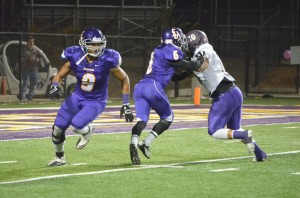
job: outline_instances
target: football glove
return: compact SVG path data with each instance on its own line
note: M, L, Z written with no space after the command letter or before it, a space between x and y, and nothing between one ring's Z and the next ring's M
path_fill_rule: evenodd
M196 60L200 62L200 65L202 65L204 61L205 57L205 53L204 50L202 55L201 51L200 51L196 54L195 55Z
M53 82L50 87L49 92L51 100L52 99L59 99L60 97L59 91L58 84L57 82Z
M125 117L126 122L133 122L134 117L131 110L129 102L128 104L123 104L121 109L120 112L120 118L123 118L124 115Z
M187 53L184 53L183 59L187 61L191 61L192 55L190 52L185 52Z

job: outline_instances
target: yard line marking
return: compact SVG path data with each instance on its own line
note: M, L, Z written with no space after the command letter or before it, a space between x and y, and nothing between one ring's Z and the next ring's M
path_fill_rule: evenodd
M295 172L297 173L290 173L296 175L300 175L300 172Z
M10 181L4 182L0 182L0 185L8 184L12 184L28 182L43 180L48 179L58 178L75 176L90 175L107 173L116 172L126 171L139 170L147 169L162 168L167 168L171 167L174 168L174 166L182 166L192 164L206 163L215 162L244 159L249 158L253 158L253 156L242 156L240 157L223 158L208 160L202 160L191 162L185 162L168 164L160 165L149 165L137 166L134 168L123 168L106 170L89 172L79 173L57 175L55 175L43 177L39 177L26 179L20 180ZM296 151L291 151L278 153L274 153L268 154L268 156L279 155L293 154L300 153L300 149Z
M184 166L180 166L174 165L176 166L172 165L138 165L141 167L151 167L156 168L154 167L160 166L158 168L162 167L171 168L184 168Z
M210 172L220 172L231 171L235 171L240 169L238 168L228 168L226 169L218 169L208 171Z
M87 163L74 163L69 165L73 166L76 166L87 165Z
M296 151L294 151L282 152L278 153L268 154L268 156L283 155L288 154L293 154L300 153L300 150Z
M44 177L40 177L32 178L21 180L12 181L4 182L0 182L0 185L7 184L13 184L26 182L37 181L47 179L59 178L66 177L74 176L91 175L98 174L115 172L126 171L139 170L144 169L148 169L165 167L167 165L160 165L162 166L156 165L158 166L148 166L132 168L125 168L106 170L98 171L79 173L68 174L56 175L48 176Z
M15 163L19 161L0 161L0 164L2 164Z

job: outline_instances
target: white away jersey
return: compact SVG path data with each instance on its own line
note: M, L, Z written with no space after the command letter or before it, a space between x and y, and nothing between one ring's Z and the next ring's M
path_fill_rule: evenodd
M225 77L230 81L235 81L235 79L225 71L225 69L221 60L213 48L209 43L208 43L198 46L194 52L194 55L198 53L200 51L202 54L205 53L205 57L207 58L209 62L209 66L202 72L194 72L199 79L203 85L208 91L211 95L214 92L219 84L223 79ZM196 60L195 56L193 56L192 60Z

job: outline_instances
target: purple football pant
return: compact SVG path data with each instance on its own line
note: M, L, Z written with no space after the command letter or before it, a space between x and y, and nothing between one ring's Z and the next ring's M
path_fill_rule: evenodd
M104 111L106 104L106 102L99 102L88 100L85 99L75 94L73 94L66 98L66 99L61 106L61 107L58 112L55 121L55 125L61 129L66 130L70 125L76 128L77 129L82 129L94 120Z
M136 115L137 119L140 119L145 122L148 122L151 108L160 116L160 119L164 119L173 114L168 97L167 96L164 91L164 88L158 83L154 81L145 81L147 80L139 82L136 86L135 85L133 96L134 96L135 106Z
M211 135L219 129L224 128L227 124L227 128L235 130L240 129L241 125L241 118L242 110L243 96L241 90L236 86L231 88L229 88L231 89L223 94L221 94L218 98L214 100L210 109L210 110L208 118L208 133Z

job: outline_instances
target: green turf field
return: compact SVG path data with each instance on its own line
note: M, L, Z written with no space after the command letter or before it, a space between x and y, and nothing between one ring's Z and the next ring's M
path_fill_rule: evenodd
M65 147L67 165L60 167L45 167L54 154L51 138L7 141L0 141L0 197L29 197L135 197L214 197L300 197L300 131L300 123L290 123L292 124L260 125L246 127L253 130L255 141L270 155L266 162L252 162L252 157L248 155L246 146L237 141L219 141L209 137L205 128L200 129L172 130L167 131L152 144L152 159L147 159L141 155L142 165L136 166L131 165L128 148L130 139L130 133L112 134L95 134L87 147L82 150L74 149L78 136L68 136Z
M247 104L254 105L289 105L293 106L296 105L300 105L300 98L273 98L251 97L246 97L248 98L244 98L244 104L247 105ZM56 102L44 99L46 100L42 102L34 102L36 101L25 103L18 102L12 103L0 103L0 109L3 108L16 108L37 107L59 107L64 99L60 99L60 101L56 101ZM171 104L193 104L193 98L180 98L178 99L170 99ZM122 100L120 99L109 99L108 101L108 105L122 105ZM208 97L204 99L201 99L201 104L211 104L211 102ZM134 101L132 99L131 104L134 104Z

